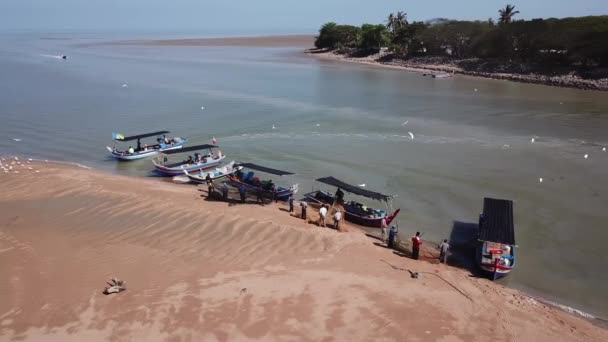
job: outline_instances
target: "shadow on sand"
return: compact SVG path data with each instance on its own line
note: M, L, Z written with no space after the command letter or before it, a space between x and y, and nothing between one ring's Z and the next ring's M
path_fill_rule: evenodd
M478 223L473 223L454 221L452 227L449 239L450 243L450 253L447 260L448 265L465 269L469 271L473 277L483 277L483 274L476 263L476 251L478 232Z

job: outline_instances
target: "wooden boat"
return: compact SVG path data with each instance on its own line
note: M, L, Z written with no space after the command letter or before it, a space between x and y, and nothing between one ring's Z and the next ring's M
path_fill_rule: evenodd
M515 245L513 214L513 202L509 200L484 198L484 204L483 211L479 218L479 228L478 245L476 250L478 266L493 280L506 276L515 266Z
M298 184L294 184L287 187L281 186L277 186L270 180L262 181L257 177L253 171L243 172L243 169L249 169L280 176L293 175L295 173L275 169L251 163L239 163L234 165L242 167L233 174L227 176L229 185L238 188L242 185L250 192L256 192L261 191L268 196L272 196L274 188L276 188L276 198L280 200L286 200L298 191Z
M438 74L432 74L432 77L435 78L440 78L438 79L445 78L449 78L453 76L452 74L448 73L440 73Z
M212 181L220 180L225 178L230 175L242 169L242 166L236 165L234 161L233 161L223 167L219 167L212 170L205 171L201 171L195 174L191 174L185 170L185 174L190 182L198 184L206 183L208 174L210 176Z
M126 136L117 133L113 133L113 140L123 142L136 140L137 144L136 148L129 147L128 149L122 151L117 149L116 146L112 147L106 146L106 148L111 154L115 158L122 161L128 161L142 159L156 155L162 151L167 151L181 148L188 140L177 137L171 139L166 137L165 134L170 133L169 131L159 131L124 137ZM157 143L152 145L141 144L141 139L147 138L157 136Z
M186 172L195 172L212 168L219 166L226 156L220 151L216 153L212 150L219 146L205 144L203 145L199 145L186 147L179 149L164 151L160 151L159 157L154 159L153 161L156 171L163 175L170 176L182 175ZM190 154L189 159L173 163L168 163L167 155L178 154L207 150L209 151L204 154L195 153L193 158Z
M382 219L386 220L387 225L390 225L399 214L400 209L392 210L392 200L393 196L386 195L376 192L367 190L341 181L333 177L326 177L315 180L319 182L337 187L339 191L337 193L341 192L342 189L347 192L369 198L386 202L388 210L393 211L390 215L384 210L369 208L359 202L353 201L343 202L343 206L345 214L345 220L359 225L376 228L382 228ZM339 201L334 194L321 190L317 190L305 195L308 201L319 205L322 204L334 205Z

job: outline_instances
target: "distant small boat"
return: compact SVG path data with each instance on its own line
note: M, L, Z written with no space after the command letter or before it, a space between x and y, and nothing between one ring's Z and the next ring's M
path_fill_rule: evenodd
M132 141L136 140L137 144L136 148L130 147L126 150L118 150L115 146L113 147L106 146L106 148L112 155L116 159L124 161L128 161L141 159L153 156L157 154L161 151L165 151L182 148L182 147L188 140L177 137L170 139L165 136L170 131L159 131L157 132L147 133L125 137L124 135L117 133L113 133L113 139L116 141ZM141 144L141 139L147 138L157 136L157 144L151 145Z
M452 74L448 73L441 73L437 74L432 74L432 77L435 78L449 78L453 76Z
M65 60L68 58L66 55L62 55L61 58Z
M513 209L513 202L509 200L484 198L484 202L483 211L479 218L479 228L478 245L476 249L477 261L480 268L494 280L498 279L507 275L515 266L515 255L514 250L516 246L514 234Z
M191 146L178 149L163 151L159 151L159 157L152 160L157 172L169 176L183 175L185 171L192 172L208 169L219 166L226 156L219 151L216 154L212 149L219 147L215 145L204 144L204 145ZM178 154L202 150L210 150L204 154L194 153L194 159L191 155L187 160L167 164L167 157L164 155Z

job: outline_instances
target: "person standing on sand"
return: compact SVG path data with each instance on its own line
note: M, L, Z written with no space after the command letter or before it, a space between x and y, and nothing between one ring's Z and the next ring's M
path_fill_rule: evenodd
M381 239L383 243L387 242L388 235L388 231L387 222L385 217L383 217L381 221Z
M341 214L340 209L337 208L335 213L334 216L334 229L339 230L340 225L342 217L342 212Z
M416 235L411 238L412 242L412 258L416 260L420 259L419 258L419 255L420 247L422 244L422 242L420 238L420 232L416 232Z
M444 239L442 243L439 245L440 253L439 259L440 263L447 263L447 254L449 250L450 246L447 239Z
M264 201L263 200L263 191L261 189L257 189L256 193L257 197L257 201L258 203L262 203L262 205Z
M295 199L294 199L293 195L290 195L288 200L289 206L289 214L294 213L294 203Z
M319 226L326 227L326 223L327 209L325 205L326 204L323 204L320 209L319 212Z
M301 217L302 219L307 220L307 206L308 206L307 202L303 201L301 203L300 201L301 209Z
M228 200L228 194L229 190L227 185L225 184L227 183L223 183L221 187L222 197L225 202L229 201Z
M242 184L239 186L239 190L240 198L242 203L245 203L246 199L246 189L244 184Z
M389 231L388 242L387 246L390 248L394 248L397 237L397 230L395 226L392 226Z

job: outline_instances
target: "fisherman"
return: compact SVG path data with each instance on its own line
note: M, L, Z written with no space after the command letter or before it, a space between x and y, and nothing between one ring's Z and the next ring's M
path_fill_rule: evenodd
M326 217L328 211L324 203L320 208L319 213L319 226L326 227Z
M239 186L239 190L240 198L242 203L245 203L246 199L246 189L244 184L242 184Z
M135 152L132 146L129 146L128 151L129 154L133 154Z
M300 202L301 210L301 218L305 220L307 220L307 206L308 206L307 202L303 201Z
M194 161L192 155L189 155L188 158L187 163L190 164L194 164Z
M340 225L342 217L342 214L339 208L336 208L336 211L334 215L334 229L339 230Z
M335 194L336 199L337 203L343 203L344 194L340 188L338 188Z
M388 238L388 243L387 247L392 249L394 248L397 236L397 230L395 226L392 226L389 231Z
M256 191L257 201L258 202L263 204L264 200L263 202L263 190L258 188Z
M275 185L273 185L272 188L272 194L274 202L277 203L278 199L277 189Z
M221 187L222 197L223 200L227 202L228 200L228 194L229 190L227 185L225 184L227 183L223 183Z
M416 235L411 238L412 244L412 255L413 259L417 260L419 259L419 255L420 247L422 244L422 242L420 238L420 232L416 232Z
M388 234L388 229L387 222L385 217L383 217L381 221L381 239L383 243L387 242Z
M163 135L163 139L166 145L167 143L167 145L170 144L170 139L165 136L167 135Z
M447 263L447 254L449 250L450 246L447 239L444 239L442 243L439 246L440 252L439 259L440 263Z
M294 204L295 198L294 200L293 194L291 194L288 199L289 207L289 214L294 213Z
M206 177L205 178L206 182L208 185L213 183L213 181L211 177L210 173L207 173Z

